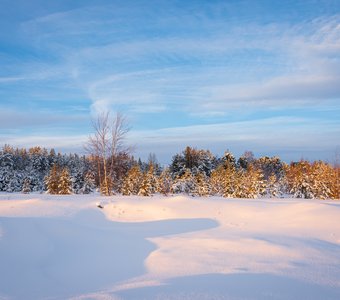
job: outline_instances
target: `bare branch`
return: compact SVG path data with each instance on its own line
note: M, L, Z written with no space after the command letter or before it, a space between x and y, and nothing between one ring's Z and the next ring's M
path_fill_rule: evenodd
M115 160L120 153L130 153L130 148L125 146L126 135L130 129L123 114L117 113L112 119L109 112L102 112L96 119L92 120L92 126L94 130L94 134L90 136L85 146L86 151L98 158L98 173L101 192L106 195L110 195L115 166Z

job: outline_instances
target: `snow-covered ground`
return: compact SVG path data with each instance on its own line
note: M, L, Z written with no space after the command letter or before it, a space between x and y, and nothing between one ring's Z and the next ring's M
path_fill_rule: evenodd
M332 201L285 199L253 199L195 198L184 196L124 197L120 196L108 197L75 195L71 196L0 194L0 299L312 299L340 299L340 202ZM98 201L104 206L103 210L97 207Z

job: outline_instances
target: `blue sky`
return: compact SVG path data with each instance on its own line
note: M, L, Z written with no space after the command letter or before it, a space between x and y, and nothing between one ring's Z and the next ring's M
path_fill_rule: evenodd
M91 118L103 110L120 111L126 115L132 128L127 141L135 147L135 156L146 158L151 151L164 163L169 162L172 155L184 149L187 145L210 150L219 156L228 149L238 156L246 150L252 150L256 156L278 155L287 161L301 159L321 159L332 161L340 144L340 0L237 1L88 1L0 0L0 145L7 144L25 147L39 145L63 151L84 152L82 146L91 132Z

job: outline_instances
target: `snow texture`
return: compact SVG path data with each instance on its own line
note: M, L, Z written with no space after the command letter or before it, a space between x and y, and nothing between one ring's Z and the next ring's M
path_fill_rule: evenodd
M0 299L335 299L340 299L340 202L298 199L227 199L218 197L164 196L145 197L131 196L102 197L95 195L62 195L0 193Z

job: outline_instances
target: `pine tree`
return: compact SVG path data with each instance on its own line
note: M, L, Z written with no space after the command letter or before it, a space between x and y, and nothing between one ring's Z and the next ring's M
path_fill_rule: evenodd
M71 178L69 172L67 168L64 168L61 173L61 174L58 187L58 194L66 195L67 194L71 194L72 192L72 183Z
M211 189L211 194L214 195L222 196L224 191L223 178L225 170L223 165L221 165L212 171L210 179Z
M22 175L21 173L15 170L12 172L7 185L7 192L17 192L21 191L22 185L23 184Z
M227 168L231 168L236 169L236 160L234 156L231 152L227 151L226 151L221 159L222 164Z
M181 154L177 154L173 156L172 161L169 168L171 173L174 178L178 178L184 174L185 172L186 166L186 162L184 156Z
M85 174L84 181L84 183L81 189L80 188L80 193L84 194L88 194L92 192L95 188L95 176L93 172L89 171Z
M128 172L128 173L123 182L122 190L122 194L125 195L137 195L140 189L142 181L142 174L138 165L134 165Z
M24 180L22 189L22 193L27 194L31 192L30 181L30 179L29 178L25 178Z
M181 154L177 154L173 157L172 162L170 166L170 170L173 177L178 179L182 177L187 169L194 175L200 172L204 172L209 177L214 167L215 168L217 164L217 160L215 156L213 156L209 150L199 150L192 148L188 146Z
M257 169L261 170L265 180L268 180L270 176L275 175L278 179L282 177L284 175L284 171L285 163L284 163L277 157L269 157L265 156L253 161L253 166Z
M195 186L196 184L195 179L190 170L191 169L186 169L183 175L179 177L175 178L172 188L172 191L175 193L185 193L189 195L195 191Z
M247 169L249 164L253 163L255 159L254 155L252 151L245 151L243 155L239 158L237 162L238 168L245 169Z
M336 177L336 173L333 167L321 161L313 163L312 167L313 179L313 192L316 198L322 199L326 199L335 198L334 196L333 198L334 190L334 184Z
M340 200L340 167L337 163L334 168L334 173L333 171L334 176L332 176L333 180L331 180L331 195L332 199L336 199Z
M156 186L157 182L154 173L154 169L153 164L149 164L148 171L146 172L144 172L142 182L140 188L138 192L138 195L145 196L149 196L155 193L156 189Z
M196 172L196 173L200 172L207 176L210 176L214 168L216 168L217 164L217 160L215 156L208 150L198 150L197 155L198 156L197 161L197 168L198 172Z
M237 192L237 188L239 188L238 179L238 173L233 164L232 164L228 161L226 161L226 164L224 169L222 169L222 183L223 187L222 194L223 197L239 197L238 193Z
M158 178L157 187L157 191L162 194L166 196L171 192L171 188L173 183L171 177L169 168L165 168L162 172Z
M72 189L74 193L78 194L82 192L82 189L84 185L84 177L82 172L81 171L77 171L72 177Z
M289 192L293 194L294 197L299 198L311 199L315 197L313 189L313 175L312 168L311 164L307 161L301 160L300 162L291 164L288 169L287 176L289 188Z
M15 164L14 160L13 149L7 149L7 151L4 148L3 152L4 152L0 157L0 166L1 170L0 175L0 191L3 191L12 192L11 182L14 177L14 164Z
M59 165L53 165L50 171L49 176L48 174L45 178L45 184L47 189L47 193L52 194L58 194L59 190L59 184L60 168L57 166Z
M336 199L340 200L340 167L337 165L335 165L335 166L330 174L327 175L332 178L330 180L331 192L330 196L332 199Z
M149 175L147 171L146 173L143 174L143 177L142 182L140 188L138 192L138 195L143 196L150 196L152 194L151 187L150 177L147 175Z
M266 182L266 192L267 196L272 197L279 197L281 194L279 182L277 179L278 178L274 175L271 175Z
M336 199L336 190L340 188L336 183L337 176L336 171L333 167L328 164L321 161L310 163L306 161L300 161L300 162L291 164L288 169L287 176L290 192L294 194L294 197L310 199L312 198L327 199Z
M250 165L242 178L243 180L243 185L242 198L256 198L261 195L264 195L266 191L266 187L263 175L261 171L259 169L255 168L251 165Z
M204 172L200 172L195 175L195 188L193 192L193 195L202 196L206 196L210 194L211 187L210 186L210 178L203 173Z

